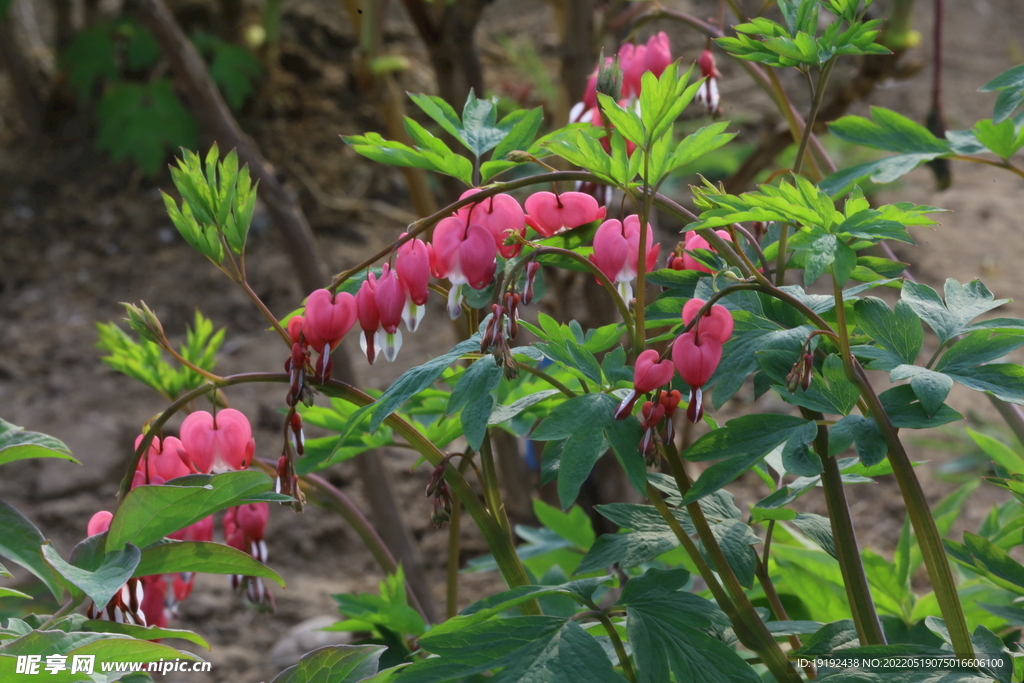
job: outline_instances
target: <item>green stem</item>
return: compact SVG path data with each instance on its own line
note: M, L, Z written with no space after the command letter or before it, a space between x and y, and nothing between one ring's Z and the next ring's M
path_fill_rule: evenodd
M755 575L766 596L776 621L789 621L789 616L773 583L768 572L767 553L770 543L770 537L773 520L770 520L768 533L765 542L765 561L755 556ZM802 645L801 639L796 635L787 636L787 640L793 650L799 649ZM813 664L808 664L802 668L810 681L816 678L816 672Z
M821 478L832 530L837 561L839 563L852 613L861 645L886 645L885 635L875 608L863 563L838 464L834 458L828 455L829 443L828 427L819 424L814 444L823 466ZM822 413L802 408L801 412L806 419L822 420Z
M612 643L614 648L625 678L631 683L637 683L636 675L622 642L609 616L603 610L597 609L593 615L602 623L608 636Z
M857 385L870 413L885 438L888 448L888 457L898 484L928 572L929 577L955 652L968 656L974 654L973 646L942 539L913 466L896 430L862 367L850 351L842 291L837 281L833 277L833 290L842 358L848 379Z
M38 627L37 631L44 631L48 629L60 619L72 612L85 602L86 596L84 595L76 599L72 597L52 615Z
M503 501L501 497L500 488L490 440L490 427L486 431L480 448L481 468L485 497L492 515L511 538L511 530Z
M516 361L516 365L517 369L541 378L570 398L574 398L577 394L562 383L554 378L544 371L521 362Z
M737 619L732 619L737 636L746 646L758 654L778 681L801 681L800 677L758 615L715 538L699 504L696 502L686 506L688 512L705 550L712 560L712 564L730 597ZM684 497L690 489L690 482L673 444L667 444L663 451L673 473L677 486Z
M452 502L452 511L449 523L449 538L447 556L446 579L446 614L449 619L455 616L458 612L458 593L460 549L461 515L462 508L460 499L455 497Z

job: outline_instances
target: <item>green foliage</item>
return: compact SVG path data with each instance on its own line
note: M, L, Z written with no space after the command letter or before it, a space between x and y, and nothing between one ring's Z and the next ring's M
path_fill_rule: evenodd
M9 423L0 418L0 465L18 460L36 458L61 458L80 464L71 454L70 450L63 442L47 435L24 430L24 428Z
M336 645L319 648L303 656L297 664L285 670L273 679L272 683L355 683L362 681L379 680L374 675L377 671L378 661L384 651L384 647L369 645L352 646L346 645Z
M1024 65L1019 65L1005 71L991 80L979 89L982 92L999 92L994 108L992 122L997 125L1001 124L1013 115L1024 100Z
M334 631L369 631L375 633L378 639L389 632L403 636L419 637L425 633L427 628L419 614L408 605L404 572L400 566L394 574L389 574L379 585L379 595L374 595L362 593L357 595L345 594L336 594L332 596L338 605L338 609L347 619L337 622L327 629Z
M203 376L186 366L176 368L164 360L161 346L154 341L143 337L137 342L114 323L96 323L99 339L96 347L110 354L102 358L105 363L116 370L153 388L170 400L174 400L181 394L196 388L203 382ZM185 341L179 348L180 355L189 362L206 371L212 371L216 364L216 354L222 345L225 333L224 329L214 331L213 323L196 310L193 326L187 328Z
M860 3L843 0L830 0L827 6L838 18L827 26L820 37L816 37L818 29L818 0L780 0L778 4L785 20L785 26L765 17L755 17L751 21L734 26L739 36L718 38L715 42L734 57L777 67L818 67L841 55L889 54L889 50L875 42L882 20L860 21L863 14L857 10Z
M227 250L243 256L257 196L257 185L251 182L248 165L239 168L236 150L232 150L221 160L218 144L213 144L203 163L198 155L188 150L183 150L183 158L179 158L177 167L171 167L171 176L183 200L180 211L176 202L167 193L162 193L169 216L183 238L192 246L217 265L223 264Z
M212 34L202 31L195 31L190 38L199 52L208 60L210 76L220 89L226 101L232 110L239 111L250 96L254 93L256 85L262 75L262 68L251 52L244 47L230 43Z

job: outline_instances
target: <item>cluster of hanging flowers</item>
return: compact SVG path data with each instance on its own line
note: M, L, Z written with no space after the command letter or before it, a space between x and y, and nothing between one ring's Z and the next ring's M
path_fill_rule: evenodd
M638 355L634 367L634 386L615 410L615 419L624 419L632 414L636 402L642 395L651 394L653 398L643 404L638 418L645 432L638 449L646 456L653 455L657 440L668 443L675 437L672 418L682 399L681 391L666 389L677 373L689 389L687 419L696 424L703 416L703 387L710 381L722 357L722 348L732 334L734 323L732 316L724 306L714 304L697 318L698 313L705 307L705 301L695 298L686 303L681 312L682 322L690 328L675 339L670 349L670 358L663 358L656 350L648 349ZM663 423L664 427L660 434L658 429Z
M251 425L243 413L233 409L223 409L214 414L204 411L192 412L182 423L179 437L155 437L141 459L133 477L132 488L144 485L162 485L179 477L202 473L216 473L246 469L251 464L255 448ZM89 604L87 617L135 625L164 627L177 612L177 606L191 594L195 575L189 572L170 575L154 575L130 579L106 605ZM267 552L263 537L269 514L268 503L251 503L227 509L223 521L225 543L266 564ZM273 598L259 577L232 576L234 588L244 591L250 602L258 606L272 608ZM213 541L215 529L214 516L210 516L171 534L169 538L181 541ZM111 512L102 509L93 515L87 526L87 536L108 532L113 516ZM139 435L134 445L138 448L144 437Z

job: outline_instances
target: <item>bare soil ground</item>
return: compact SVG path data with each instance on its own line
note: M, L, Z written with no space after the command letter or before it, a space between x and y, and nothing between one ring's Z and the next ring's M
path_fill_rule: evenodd
M120 301L147 301L172 334L182 335L196 307L229 332L219 368L224 372L278 370L285 356L245 298L181 240L166 217L157 189L172 187L167 174L147 180L126 164L112 164L90 147L87 118L77 114L38 146L28 147L19 137L9 84L0 73L0 289L0 417L63 439L83 462L82 468L60 462L25 462L0 470L0 496L20 508L65 554L83 535L90 514L113 505L117 484L140 426L165 406L156 394L101 364L93 324L121 318ZM297 183L324 257L334 272L352 265L396 237L403 226L370 210L342 212L318 202L315 193L387 201L411 211L401 174L358 158L336 136L382 128L372 107L360 101L351 73L354 38L338 4L297 0L286 7L283 70L263 115L242 120L284 174ZM174 626L197 630L212 642L213 675L187 677L187 681L269 681L277 671L267 652L295 623L334 612L330 593L374 590L380 572L352 532L336 517L311 507L301 518L284 509L273 511L268 537L271 565L285 577L289 588L276 591L278 612L267 619L243 608L223 577L202 577ZM938 194L928 170L918 170L877 200L912 201L951 209L934 231L918 231L919 247L899 250L921 280L939 288L945 276L967 281L980 276L997 296L1012 297L1024 284L1019 263L1024 245L1020 231L1024 181L987 166L954 167L954 188ZM991 114L992 97L975 92L978 86L1022 59L1024 6L1014 0L966 0L947 4L946 105L950 128L963 128ZM533 43L554 79L557 42L549 5L535 0L499 0L489 8L479 34L489 85L498 93L529 92L529 79L499 46L499 36ZM428 527L429 503L422 495L424 473L410 474L413 457L389 452L387 462L404 505L404 515L424 553L437 604L442 605L445 536ZM277 314L287 313L303 298L272 227L261 213L255 222L249 264L256 290ZM902 524L903 507L893 481L851 490L853 510L867 545L888 553ZM455 337L436 301L423 331L409 336L397 363L357 364L366 384L382 388L404 370L449 347ZM229 393L232 404L256 422L258 455L274 458L279 437L273 411L283 403L281 388L247 385ZM432 75L409 23L398 10L386 29L387 47L414 60L401 85L411 91L433 91ZM852 111L865 114L869 105L889 106L921 121L928 107L927 69L916 78L883 87ZM722 85L724 118L755 120L768 104L737 68L726 65ZM936 464L953 456L947 452L915 448L914 458L934 461L920 469L930 496L936 500L952 488L932 476ZM958 391L952 404L979 421L997 421L994 411L978 396ZM964 511L964 527L976 528L996 494L980 488ZM352 465L332 467L327 476L363 504ZM469 575L464 580L466 601L500 585L495 575ZM668 26L676 53L694 59L703 41ZM711 17L714 3L673 2L680 8ZM465 557L484 551L475 533L464 532ZM928 33L930 3L919 3L918 27ZM927 61L931 51L927 38L911 58ZM824 512L823 500L811 493L807 509ZM754 500L755 489L740 483L739 498ZM1024 306L1013 302L1001 314L1022 316ZM360 353L353 339L346 342L352 354Z

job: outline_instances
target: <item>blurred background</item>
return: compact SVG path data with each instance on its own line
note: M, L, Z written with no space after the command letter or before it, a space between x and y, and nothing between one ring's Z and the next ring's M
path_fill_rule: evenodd
M610 55L621 43L667 31L674 56L689 64L705 49L706 37L678 23L647 19L652 3L609 0L49 0L0 0L0 418L61 438L84 465L26 460L0 472L0 494L31 518L65 554L82 537L90 514L111 507L140 426L167 406L158 394L103 365L95 324L121 320L120 301L144 301L157 313L172 340L182 339L198 308L226 333L217 372L278 371L287 356L246 298L181 239L165 212L160 190L174 193L167 167L180 146L203 152L216 140L223 151L243 144L263 175L249 246L249 281L279 317L298 307L306 293L395 240L408 223L457 197L461 190L426 174L374 163L355 154L339 137L372 131L400 140L403 114L427 122L404 93L441 94L459 111L469 91L499 99L501 109L543 106L547 129L564 124L603 48ZM338 619L329 594L375 590L380 570L341 518L311 506L299 518L286 508L272 510L268 540L271 565L288 581L288 590L276 590L277 613L267 618L244 608L225 577L202 577L172 627L195 629L213 644L211 681L267 681L302 652L340 636L312 630ZM916 230L917 246L896 249L919 279L937 288L947 276L965 282L980 276L998 298L1020 292L1024 180L985 165L954 166L952 187L941 192L931 171L923 166L896 185L870 189L877 202L909 201L949 209L935 230ZM442 605L447 534L430 527L425 471L410 472L416 458L403 451L378 452L330 467L323 476L350 495L402 551L396 551ZM943 94L948 129L961 129L990 116L994 95L976 92L991 77L1024 60L1024 5L1017 0L959 0L945 3ZM739 192L787 165L793 151L774 106L737 65L718 52L722 117L741 133L737 141L671 180L668 191L685 202L698 172ZM911 27L898 57L879 74L853 59L840 62L830 84L831 118L884 105L923 123L932 103L933 2L898 2ZM353 334L342 346L361 384L382 389L403 371L447 350L457 338L439 299L433 298L422 330L408 336L397 362L366 365ZM938 500L987 462L959 426L911 443L931 500ZM864 544L890 556L904 512L895 483L884 481L849 492ZM231 405L244 411L255 425L258 456L276 458L283 390L247 384L229 391ZM541 310L600 323L608 313L591 302L585 281L550 281ZM530 524L531 475L513 463L505 473L513 521ZM1002 424L991 405L957 388L949 401L978 428L998 434ZM974 493L957 524L975 530L998 495L989 486ZM718 1L665 0L662 6L709 21L718 16ZM501 585L496 572L467 574L462 583L466 602ZM841 167L871 158L825 137L824 142ZM485 552L476 531L463 524L462 561ZM783 83L801 112L809 107L804 83L795 77ZM744 390L722 410L721 419L749 407L753 390ZM658 224L664 254L675 245L680 224ZM756 482L743 479L735 490L741 503L760 499ZM394 496L403 519L386 518L380 495ZM694 130L708 121L696 106L682 116ZM809 511L825 512L821 497L813 493L801 501ZM895 3L877 0L873 15L888 18ZM588 495L599 499L613 483L596 481ZM998 315L1023 316L1024 306L1013 302ZM760 10L762 0L747 0L738 5Z

